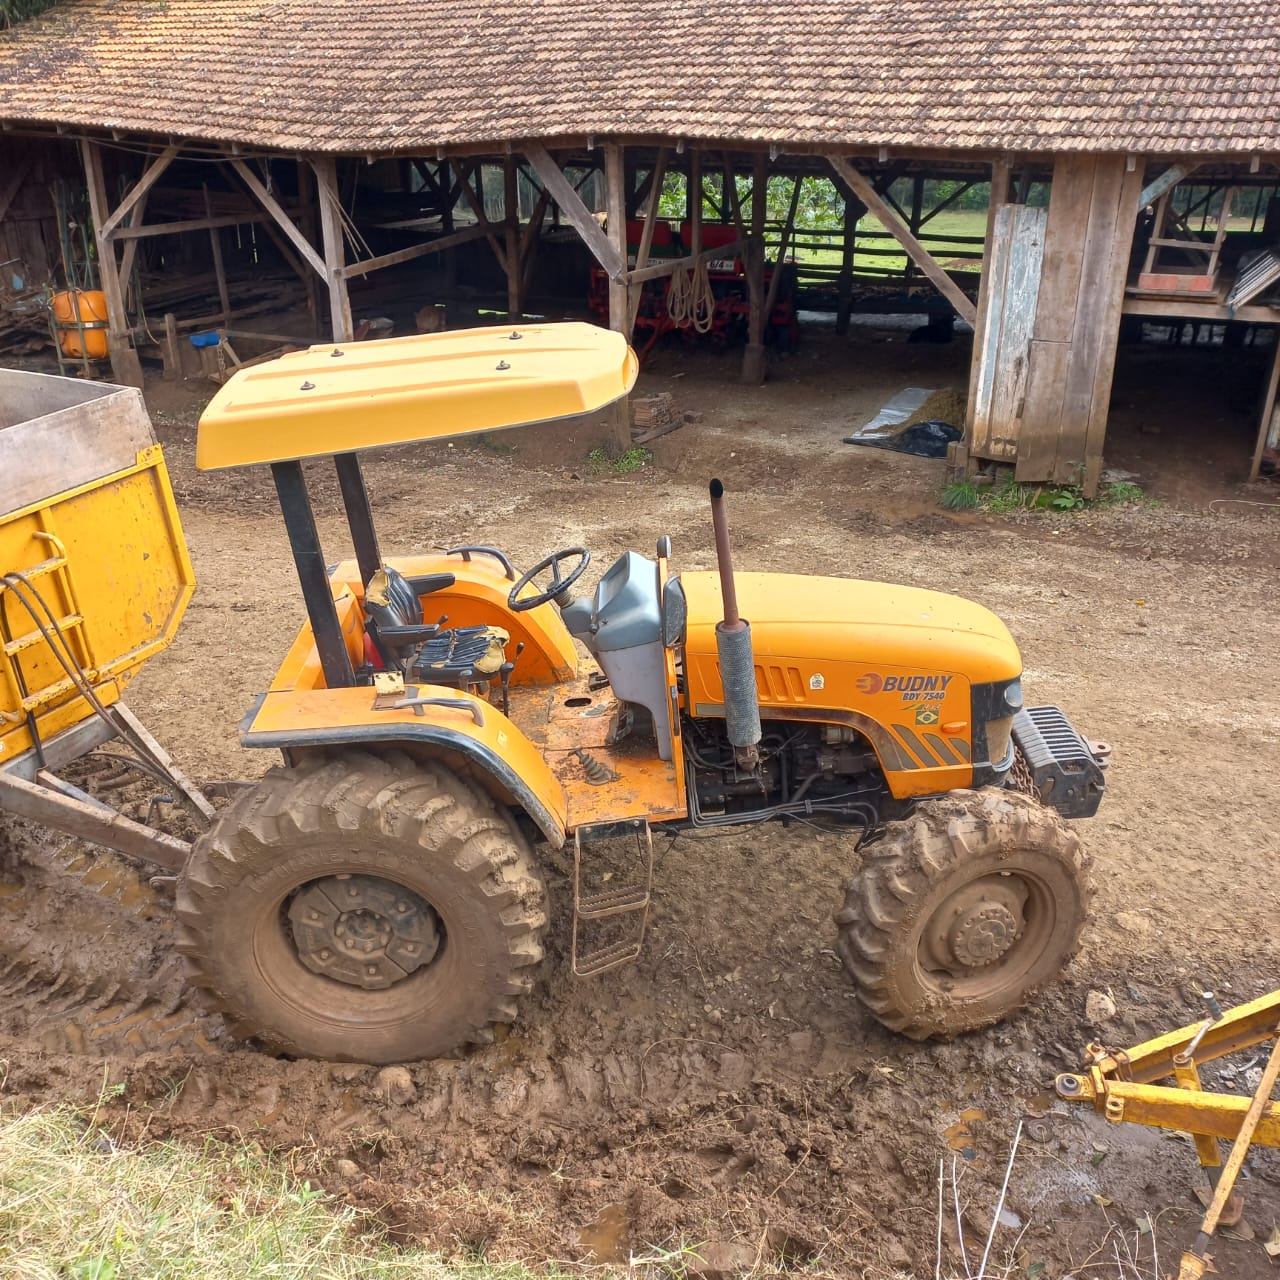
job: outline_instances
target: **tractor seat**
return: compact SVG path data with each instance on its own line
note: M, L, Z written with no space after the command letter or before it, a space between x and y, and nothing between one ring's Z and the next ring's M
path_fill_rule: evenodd
M387 668L399 670L408 678L436 684L461 686L485 682L497 674L504 661L509 634L501 629L484 625L462 628L445 628L446 614L433 624L424 624L421 597L453 586L457 579L451 572L409 578L387 565L373 575L365 589L366 630L371 642Z

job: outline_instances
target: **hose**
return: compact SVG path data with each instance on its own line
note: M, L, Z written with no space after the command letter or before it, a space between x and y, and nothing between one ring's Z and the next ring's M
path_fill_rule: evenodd
M143 771L157 776L157 769L150 764L151 754L147 745L126 722L113 719L93 688L85 671L77 659L58 621L46 600L23 572L15 570L0 574L0 605L3 605L3 592L7 591L24 607L51 653L65 672L71 683L90 708L141 759L128 762ZM43 764L43 745L40 741L32 714L29 719L32 730L33 743ZM161 774L165 781L174 783L174 779L165 774ZM10 634L6 618L3 630L5 635ZM25 690L25 681L19 688Z
M706 334L712 330L716 302L710 281L706 259L700 259L694 267L692 273L686 268L677 268L672 274L667 297L668 313L674 325L679 328L690 326L699 334Z

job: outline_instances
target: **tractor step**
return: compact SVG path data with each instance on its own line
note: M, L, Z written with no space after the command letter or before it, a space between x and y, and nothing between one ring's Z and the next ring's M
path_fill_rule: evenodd
M649 890L639 886L625 886L595 894L580 896L578 902L578 917L583 920L605 918L642 909L649 905Z
M591 977L632 962L638 958L642 950L642 941L626 940L607 946L601 947L593 951L576 957L575 962L574 975L578 977Z
M578 977L594 976L635 960L642 952L652 894L654 856L652 834L647 821L638 819L577 828L574 835L574 910L571 951L572 973ZM638 857L644 867L644 883L625 884L591 893L583 893L583 851L585 845L628 836L636 837ZM638 924L628 937L616 939L590 950L581 948L582 922L638 914Z

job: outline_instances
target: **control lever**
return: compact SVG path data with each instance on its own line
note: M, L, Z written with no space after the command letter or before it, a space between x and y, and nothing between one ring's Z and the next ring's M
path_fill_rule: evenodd
M499 669L499 675L502 699L502 709L504 716L509 716L509 689L511 676L518 660L525 647L525 642L518 642L514 659L504 662Z

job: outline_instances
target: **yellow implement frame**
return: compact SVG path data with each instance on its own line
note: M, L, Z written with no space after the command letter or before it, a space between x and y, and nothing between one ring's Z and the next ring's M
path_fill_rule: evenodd
M113 759L156 781L189 808L198 822L211 819L213 808L121 701L128 683L146 661L169 645L195 588L193 574L162 452L156 441L139 391L14 370L0 370L0 717L0 809L150 861L175 872L185 863L189 844L127 817L59 775L63 767L110 743L118 744Z
M1126 1122L1190 1133L1215 1192L1194 1246L1182 1258L1178 1280L1198 1280L1208 1269L1207 1246L1223 1216L1250 1145L1280 1147L1280 1104L1270 1100L1280 1069L1280 990L1224 1012L1208 993L1209 1018L1126 1050L1110 1050L1094 1043L1087 1047L1084 1073L1058 1075L1055 1088L1060 1098L1077 1103L1089 1103L1112 1124ZM1275 1040L1257 1090L1251 1097L1205 1090L1199 1069L1208 1062ZM1224 1139L1234 1144L1224 1164L1219 1143Z

